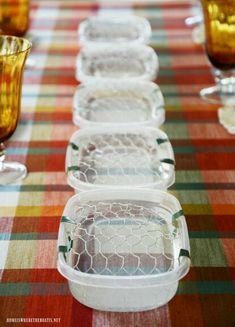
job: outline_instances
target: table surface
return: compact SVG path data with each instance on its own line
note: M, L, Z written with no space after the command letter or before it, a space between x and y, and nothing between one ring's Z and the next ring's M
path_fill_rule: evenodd
M121 1L116 9L104 2L74 1L35 1L31 1L31 27L29 33L33 40L33 46L30 57L37 64L32 68L25 69L21 118L17 130L7 145L8 159L17 160L27 165L29 173L27 178L20 184L0 187L0 326L59 326L63 327L84 326L104 327L133 326L235 326L235 253L235 137L228 134L218 122L217 115L217 106L204 103L197 94L202 87L213 84L210 68L202 46L192 42L192 29L185 26L184 19L192 14L190 1L155 1L143 2L137 1L131 5ZM148 18L154 31L150 45L158 52L160 63L160 70L157 81L165 97L166 109L166 122L162 128L168 135L173 145L176 159L176 181L170 190L180 201L185 213L190 236L192 265L189 273L181 282L176 296L166 305L157 309L141 313L112 313L93 310L78 303L70 294L66 280L58 273L56 268L58 227L63 209L67 201L73 194L73 190L67 185L64 167L66 146L71 135L77 129L72 122L72 99L77 83L74 76L75 68L75 59L79 49L77 38L77 27L79 22L89 16L113 10L121 14L122 10ZM60 318L59 323L6 322L10 318Z

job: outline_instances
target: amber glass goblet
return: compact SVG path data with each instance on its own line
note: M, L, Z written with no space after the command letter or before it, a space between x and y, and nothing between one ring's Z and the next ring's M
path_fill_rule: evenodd
M234 72L235 66L235 0L201 0L203 12L205 28L205 34L206 38L205 43L205 49L209 60L215 69L213 70L216 84L217 85L201 90L200 95L207 101L216 103L231 104L235 105L234 99L235 95L235 76Z
M28 174L25 166L19 163L13 162L5 162L5 154L3 142L9 139L16 129L19 117L20 111L21 97L22 79L25 61L31 47L31 43L27 40L22 38L11 36L6 36L0 35L0 184L2 185L15 182L23 178Z
M28 30L29 24L29 0L0 0L0 34L6 35L23 36L26 32Z

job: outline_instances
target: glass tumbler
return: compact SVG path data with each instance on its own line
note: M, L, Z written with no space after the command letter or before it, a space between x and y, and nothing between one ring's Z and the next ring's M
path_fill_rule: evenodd
M0 34L20 36L22 36L27 32L29 25L29 0L0 0Z
M9 139L16 129L19 117L20 111L21 97L22 79L25 61L31 47L31 43L25 39L13 36L8 36L0 35L0 184L3 185L17 181L25 177L27 173L26 167L20 163L12 162L5 162L5 154L3 142Z

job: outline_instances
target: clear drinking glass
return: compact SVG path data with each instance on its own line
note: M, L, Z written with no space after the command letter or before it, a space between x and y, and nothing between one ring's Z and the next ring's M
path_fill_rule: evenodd
M1 0L0 3L0 34L20 36L24 35L28 29L29 25L29 0Z
M0 37L0 184L2 185L14 182L25 177L27 173L26 167L20 163L12 162L5 162L5 154L3 142L9 139L16 129L20 112L22 78L25 61L31 47L31 43L27 40L22 38L11 36L1 36Z
M235 66L235 4L234 0L201 0L204 18L205 28L205 34L206 38L205 43L205 47L208 58L215 69L213 71L215 78L216 85L201 90L200 95L205 99L210 102L227 104L235 106L235 76L234 72Z

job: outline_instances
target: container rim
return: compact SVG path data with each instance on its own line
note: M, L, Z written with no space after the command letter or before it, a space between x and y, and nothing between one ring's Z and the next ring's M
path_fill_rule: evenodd
M115 276L92 274L85 273L78 271L76 271L72 268L68 266L66 262L62 253L59 253L58 256L57 267L62 276L66 278L68 281L79 284L96 286L97 287L102 287L104 286L112 288L128 287L126 288L134 287L138 287L149 286L158 284L162 285L177 281L183 278L189 270L191 260L188 258L182 258L178 267L171 271L154 275L130 276ZM141 284L136 285L136 282L143 283Z

